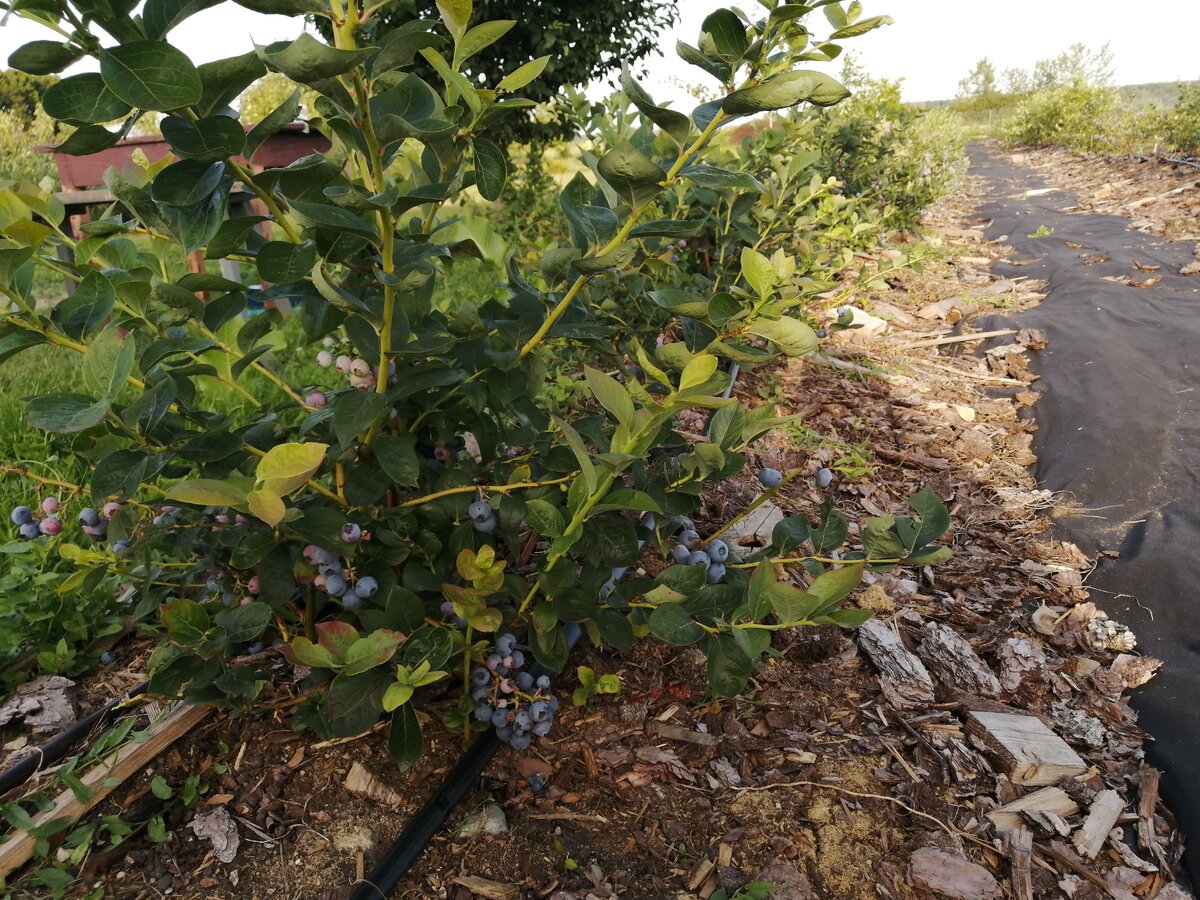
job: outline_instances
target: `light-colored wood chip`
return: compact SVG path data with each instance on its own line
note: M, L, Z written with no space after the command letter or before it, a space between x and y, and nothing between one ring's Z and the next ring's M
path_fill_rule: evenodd
M1075 751L1035 716L979 711L970 711L968 715L967 733L976 739L999 760L1006 773L1014 783L1026 785L1052 785L1064 777L1072 777L1084 773L1088 767Z
M1114 790L1105 790L1098 793L1081 828L1075 834L1073 842L1077 850L1086 858L1094 859L1103 846L1126 804L1124 799Z

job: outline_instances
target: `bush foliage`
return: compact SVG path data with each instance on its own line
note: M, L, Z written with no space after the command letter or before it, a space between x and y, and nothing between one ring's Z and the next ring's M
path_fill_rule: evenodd
M510 59L485 88L468 63L513 31L512 21L478 21L469 0L442 0L438 20L413 19L373 35L366 12L266 0L267 8L328 18L331 44L308 35L196 68L167 38L197 6L150 1L137 19L123 6L43 1L16 14L57 25L70 37L23 46L11 64L51 72L86 54L98 58L100 72L65 77L44 94L45 112L75 128L62 150L81 154L111 145L144 112L166 113L160 127L176 156L106 176L117 203L76 238L61 231L62 205L25 180L0 188L0 287L13 306L0 322L0 361L43 346L78 359L80 388L30 396L25 415L86 464L91 477L44 514L14 509L13 521L74 565L61 595L122 581L136 589L136 610L162 638L150 661L151 691L240 711L254 704L274 674L261 653L266 639L307 672L292 722L327 738L358 734L387 714L393 758L411 766L423 748L415 708L462 678L457 701L439 706L447 727L473 732L483 684L500 685L511 735L534 695L472 669L520 670L515 648L552 673L564 669L575 635L620 651L645 636L704 651L714 694L738 695L778 629L821 622L853 627L870 613L842 606L866 570L941 563L949 514L929 489L912 497L912 515L873 516L851 529L831 503L781 522L767 547L739 560L720 539L726 525L700 537L689 518L704 487L739 474L754 440L786 420L730 397L731 365L752 369L817 349L815 326L854 250L915 219L916 206L943 182L932 149L913 139L892 87L871 89L842 115L814 113L846 101L848 89L810 64L831 61L844 42L890 21L863 17L858 4L821 3L829 36L817 40L811 7L768 2L758 19L718 9L680 56L720 84L719 97L686 114L658 105L626 69L620 98L592 119L576 173L556 194L564 229L508 258L500 291L445 300L437 286L469 260L495 254L487 216L459 217L482 200L492 218L503 214L511 157L500 135L535 105L521 93L547 71L547 59ZM228 104L269 69L311 90L332 150L255 174L244 162L298 111L299 89L246 130ZM167 267L160 246L238 262L246 281ZM636 564L644 542L688 545L659 574L620 581L614 571ZM47 266L74 281L74 293L46 310L30 294L33 271ZM234 182L255 193L270 215L225 218ZM916 261L894 251L867 280ZM744 143L722 138L737 119L755 123ZM712 418L702 439L680 421L699 412ZM796 470L764 490L754 507L806 473ZM269 308L248 316L249 282ZM289 322L270 302L288 299L298 310ZM83 21L115 37L104 48ZM779 114L760 130L757 114Z

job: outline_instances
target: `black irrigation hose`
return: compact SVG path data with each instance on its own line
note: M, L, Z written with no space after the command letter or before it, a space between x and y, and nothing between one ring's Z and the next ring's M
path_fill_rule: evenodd
M405 829L368 875L356 885L349 900L385 900L419 857L492 760L503 744L490 727L474 741L454 768L448 774L439 788L413 818ZM568 624L564 629L568 651L574 647L582 632L577 624ZM730 382L721 396L728 399L741 369L737 363L732 363L729 370ZM629 567L613 568L610 584L622 580ZM646 514L642 524L654 528L653 514ZM531 670L532 674L551 674L538 665ZM639 540L639 550L646 541Z
M120 705L146 691L147 683L143 682L84 718L31 752L0 773L0 796L28 781L42 767L53 764L68 754L75 743L93 730L105 726L117 713Z

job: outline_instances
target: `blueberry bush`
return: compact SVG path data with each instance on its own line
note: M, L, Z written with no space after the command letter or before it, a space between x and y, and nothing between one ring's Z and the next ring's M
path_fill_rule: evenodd
M835 59L844 42L889 22L852 4L762 2L756 16L718 9L678 54L718 85L719 96L686 114L657 104L627 71L622 82L627 109L597 130L580 172L557 197L569 228L531 267L510 257L501 292L435 304L437 284L483 249L454 220L463 203L482 202L501 217L511 157L496 135L531 112L520 91L540 77L548 57L520 60L488 87L462 73L515 23L474 19L471 0L440 0L438 17L372 28L381 6L307 0L245 0L255 9L328 21L330 43L310 34L197 67L168 40L204 2L110 0L13 0L10 13L46 25L48 37L18 49L9 64L32 74L56 73L87 55L100 71L64 76L43 95L45 113L71 127L62 152L87 154L115 144L142 116L157 112L174 156L106 175L116 202L74 236L63 231L60 201L27 181L0 187L0 287L11 306L0 322L0 362L39 346L81 372L81 389L28 397L25 416L87 465L88 483L57 489L54 506L12 511L21 538L53 545L75 568L68 587L84 591L115 579L131 586L160 641L149 662L151 691L240 712L255 705L283 655L303 680L291 721L327 739L361 733L387 715L392 757L409 767L423 751L416 705L437 697L446 725L466 735L492 726L518 749L549 730L558 702L551 686L576 636L621 652L645 636L704 651L713 693L737 696L779 629L825 622L853 628L870 614L843 604L867 570L944 562L948 512L928 488L911 497L912 515L870 517L853 529L830 502L781 521L768 547L749 553L723 539L729 527L807 472L762 470L760 496L723 526L702 535L690 518L705 487L740 474L753 441L788 420L731 396L730 364L759 367L815 351L818 298L831 287L842 249L816 253L825 226L846 227L827 181L787 158L799 150L786 133L742 153L717 137L732 123L767 112L836 106L849 94L837 80L809 66ZM315 126L333 142L330 151L256 173L249 162L266 139L297 116L299 90L260 121L240 123L229 104L269 70L317 94ZM157 246L238 262L242 281L206 271L180 274L164 265ZM72 281L73 291L49 309L34 302L29 287L39 267ZM265 214L226 218L235 184L255 194ZM247 285L262 283L267 310L248 316ZM626 581L616 575L646 554L662 560ZM698 411L710 417L704 436L680 423ZM565 376L587 388L568 395L547 390ZM294 306L294 328L274 300Z

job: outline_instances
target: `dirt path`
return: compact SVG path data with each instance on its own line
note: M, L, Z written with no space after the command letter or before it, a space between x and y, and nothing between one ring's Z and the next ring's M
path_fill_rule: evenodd
M1041 278L1049 286L1047 302L1006 322L1046 330L1051 344L1036 362L1042 396L1032 413L1038 425L1036 476L1043 487L1065 494L1070 508L1059 509L1055 528L1090 553L1117 551L1119 556L1102 560L1088 582L1103 608L1132 628L1139 638L1139 651L1164 659L1163 671L1134 697L1143 725L1154 737L1149 759L1166 769L1165 789L1185 831L1200 836L1200 779L1195 764L1200 746L1200 593L1200 318L1200 275L1180 275L1196 268L1191 242L1165 240L1137 229L1128 217L1079 212L1074 194L1051 186L1037 171L1013 163L1009 156L977 147L972 150L972 171L985 180L991 193L980 213L991 221L986 234L1015 248L1011 263L998 263L997 272ZM1192 847L1191 870L1196 876L1198 849Z

